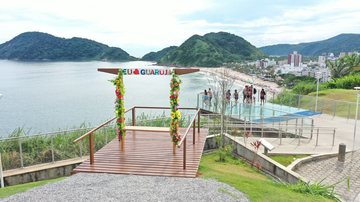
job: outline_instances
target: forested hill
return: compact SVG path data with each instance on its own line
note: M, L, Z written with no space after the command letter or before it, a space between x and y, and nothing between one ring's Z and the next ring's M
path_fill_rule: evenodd
M238 62L247 60L251 60L263 57L265 55L254 46L244 39L236 35L224 32L219 32L217 33L208 33L203 36L195 35L186 40L185 42L175 49L170 51L166 54L159 60L159 64L165 65L188 66L199 66L214 67L223 65L224 63L233 62Z
M176 46L171 46L169 47L168 47L156 52L152 52L148 53L142 57L142 60L149 61L154 61L159 62L162 57L168 53L176 49L178 47Z
M56 61L87 61L92 60L115 61L124 61L133 60L134 58L120 48L112 47L87 39L75 37L68 39L56 37L47 33L37 32L25 32L6 42L0 45L0 59L31 61L39 61L43 60Z
M284 56L287 55L293 51L297 51L303 55L308 56L318 56L324 53L333 53L337 55L341 52L347 52L360 51L360 34L341 34L334 37L330 38L326 40L311 42L307 43L293 44L281 44L262 47L260 48L265 54L270 55Z

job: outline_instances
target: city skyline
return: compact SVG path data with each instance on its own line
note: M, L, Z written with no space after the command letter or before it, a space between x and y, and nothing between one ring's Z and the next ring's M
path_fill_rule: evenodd
M192 35L197 34L202 35L209 32L225 31L242 37L257 47L282 43L298 43L324 40L342 33L360 33L360 3L354 0L336 1L312 1L308 0L300 2L286 1L281 0L275 1L270 5L264 0L254 2L230 0L219 3L213 0L186 1L177 1L155 0L150 2L138 0L134 1L125 1L105 0L100 3L93 1L78 1L74 2L69 0L59 1L34 0L30 2L16 0L8 2L3 2L0 11L0 25L2 29L0 36L0 43L4 43L22 32L31 31L45 32L63 38L79 37L88 38L108 45L122 48L133 56L139 57L151 51L156 51L171 45L179 45Z

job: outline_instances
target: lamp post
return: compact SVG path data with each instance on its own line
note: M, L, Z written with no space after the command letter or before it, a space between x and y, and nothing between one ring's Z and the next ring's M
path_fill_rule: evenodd
M357 127L358 111L358 106L360 93L359 89L360 91L360 87L354 87L355 90L358 90L357 94L356 105L355 119L354 128L353 144L353 146L352 150L354 151L355 149L355 145L356 131Z
M315 108L315 112L317 112L318 100L318 96L319 86L320 72L317 72L316 75L317 83L316 98Z

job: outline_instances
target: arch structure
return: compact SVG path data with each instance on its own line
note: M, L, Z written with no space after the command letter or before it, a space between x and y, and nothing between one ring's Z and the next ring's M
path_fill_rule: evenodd
M181 118L181 113L178 108L179 104L179 97L181 80L179 75L187 74L199 71L199 68L188 68L156 69L134 68L124 69L126 68L99 68L98 71L117 75L117 77L112 81L115 87L116 100L115 104L116 124L116 129L119 140L123 143L126 134L125 123L125 111L124 102L125 88L123 80L123 76L144 76L149 75L170 76L172 77L170 83L170 114L171 118L169 130L172 143L173 141L174 146L177 145L180 140L179 127L179 122Z

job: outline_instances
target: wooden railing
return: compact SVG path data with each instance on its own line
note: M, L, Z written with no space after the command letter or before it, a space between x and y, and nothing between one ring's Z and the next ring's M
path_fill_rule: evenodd
M93 164L94 162L94 154L95 150L94 146L95 146L94 142L94 138L93 133L99 129L107 125L116 119L116 117L114 117L105 122L93 129L81 136L73 141L75 143L77 143L87 137L89 137L89 140L90 164ZM131 110L133 110L133 108L131 108L125 111L125 113L126 113Z
M197 109L197 111L194 116L188 127L186 131L183 135L179 143L178 144L178 148L180 148L182 144L183 146L183 169L186 169L186 138L191 128L192 125L193 129L193 144L195 144L195 138L196 118L198 118L198 133L200 133L200 117L201 113L200 109Z
M192 125L193 127L193 144L195 144L195 138L196 122L196 118L198 118L198 132L200 132L200 109L194 108L180 108L178 109L187 110L197 110L185 133L182 136L182 138L178 144L178 148L180 148L182 144L184 148L183 155L183 168L186 169L186 137L189 132L191 128ZM100 129L101 128L107 125L116 119L116 117L114 117L105 122L93 129L78 138L72 142L77 143L87 137L89 137L89 142L90 160L90 164L94 164L94 156L95 150L94 145L94 138L93 133ZM170 109L170 107L157 107L139 106L135 106L125 111L125 113L132 111L132 126L136 126L136 109Z

